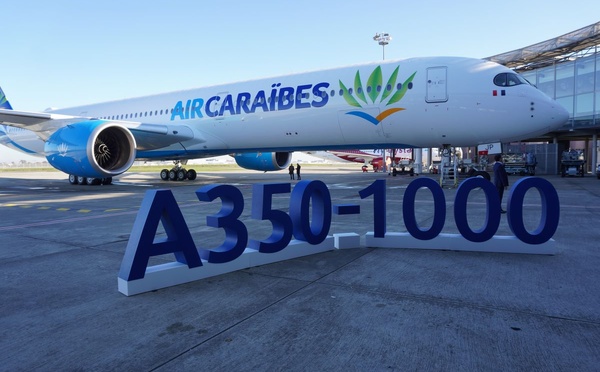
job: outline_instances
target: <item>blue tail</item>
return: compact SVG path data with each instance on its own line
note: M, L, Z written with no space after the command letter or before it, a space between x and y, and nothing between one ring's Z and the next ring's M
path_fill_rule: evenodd
M0 87L0 108L3 109L7 109L12 110L12 107L8 101L4 93Z

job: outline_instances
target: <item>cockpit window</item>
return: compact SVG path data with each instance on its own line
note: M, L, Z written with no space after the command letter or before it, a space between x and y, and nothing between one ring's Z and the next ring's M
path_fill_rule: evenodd
M504 87L509 86L513 86L523 84L529 84L526 79L515 73L501 73L496 75L494 79L494 83L495 85Z

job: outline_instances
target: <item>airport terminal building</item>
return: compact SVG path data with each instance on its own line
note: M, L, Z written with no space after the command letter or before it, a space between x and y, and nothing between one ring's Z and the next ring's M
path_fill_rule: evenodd
M520 49L489 57L485 59L507 66L520 74L539 89L557 101L569 111L570 119L561 129L548 134L542 138L532 138L521 144L507 144L507 150L522 148L528 143L548 142L556 146L549 147L551 153L555 152L559 159L562 151L570 149L582 149L586 160L584 167L589 172L596 173L596 164L598 164L598 135L600 129L600 22L599 22L561 36ZM552 169L547 169L548 174L557 173Z

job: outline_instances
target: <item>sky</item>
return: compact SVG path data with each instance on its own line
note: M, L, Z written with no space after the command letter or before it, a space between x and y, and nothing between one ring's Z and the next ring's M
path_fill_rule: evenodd
M376 33L387 32L393 37L385 49L385 60L427 56L458 56L484 58L535 44L598 22L600 18L600 2L587 0L504 1L490 2L466 0L390 1L322 0L318 1L248 0L211 1L195 0L110 0L96 1L74 0L0 0L0 29L2 33L0 48L0 85L15 110L42 111L50 107L59 108L205 86L370 62L382 59L384 50L372 39ZM33 159L0 146L0 162Z

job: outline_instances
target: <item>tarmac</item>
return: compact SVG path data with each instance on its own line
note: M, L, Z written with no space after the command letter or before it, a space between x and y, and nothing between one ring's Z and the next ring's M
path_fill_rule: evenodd
M196 181L164 182L155 173L125 173L108 186L69 185L64 174L56 172L0 172L0 371L209 371L599 371L600 363L600 181L595 176L577 177L541 176L551 182L560 198L560 222L554 237L557 254L549 255L467 252L440 250L373 248L340 249L238 271L132 296L125 296L116 288L119 271L138 211L147 190L171 189L198 247L215 248L224 240L223 230L207 226L205 217L219 211L219 202L199 202L194 192L204 185L218 183L234 185L244 195L245 207L240 220L247 224L250 237L263 240L273 228L269 222L251 219L252 184L290 182L287 172L263 172L239 171L200 173ZM361 172L355 165L335 167L303 167L303 180L322 180L328 187L333 204L352 203L361 205L360 215L333 216L329 234L353 232L363 236L374 229L372 199L360 199L357 192L379 179L386 179L387 232L405 231L401 207L404 190L416 177ZM431 194L418 192L416 218L421 225L431 224L433 205ZM476 194L469 198L469 223L476 225L484 219L485 205ZM534 192L526 199L526 221L540 221L541 197ZM456 189L444 189L448 211L443 232L457 233L451 210ZM289 193L273 196L274 208L289 211ZM498 235L512 236L506 215L502 215ZM511 184L521 177L510 176Z

